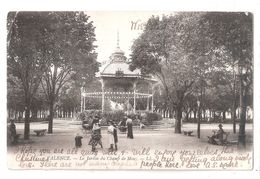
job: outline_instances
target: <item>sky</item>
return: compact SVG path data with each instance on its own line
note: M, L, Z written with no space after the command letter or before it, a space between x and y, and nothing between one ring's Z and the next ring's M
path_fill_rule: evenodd
M166 15L173 14L170 12L162 12L142 11L144 12L126 11L122 12L118 11L117 12L113 11L106 11L104 12L101 11L97 12L86 12L86 14L90 16L90 20L93 21L93 25L96 27L95 32L96 36L96 40L95 45L97 45L96 51L98 54L97 60L102 63L108 61L110 56L116 48L117 44L117 31L119 35L119 45L121 49L125 52L125 55L128 59L131 52L131 46L133 42L142 32L144 25L147 21L152 15L159 16L161 17L164 13Z

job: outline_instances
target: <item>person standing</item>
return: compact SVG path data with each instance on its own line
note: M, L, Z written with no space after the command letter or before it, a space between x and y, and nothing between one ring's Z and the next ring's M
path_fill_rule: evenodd
M109 151L113 151L114 143L115 145L114 132L114 126L112 121L108 121L108 126L109 124L108 128L108 132L107 130L108 134L108 141L110 146Z
M17 140L16 126L14 122L14 119L11 119L10 123L11 121L10 125L10 129L12 140L12 144L16 144L18 141L17 142L18 138Z
M101 148L103 148L102 142L101 139L101 128L99 122L99 120L98 119L94 119L93 122L92 127L93 125L92 131L91 138L89 142L89 145L93 146L92 147L92 149L93 153L96 149L96 145L99 144L100 144Z
M117 147L118 140L117 131L117 127L114 123L113 128L114 126L113 134L115 147L115 151L117 151L118 148Z
M133 123L132 119L128 116L126 121L127 127L127 138L133 139L133 128L132 130L133 124L131 123Z

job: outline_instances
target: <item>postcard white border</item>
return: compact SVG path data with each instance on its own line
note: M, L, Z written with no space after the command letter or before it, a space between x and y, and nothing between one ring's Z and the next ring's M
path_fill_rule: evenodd
M6 136L1 134L0 163L1 175L10 178L16 177L35 178L57 178L61 177L70 178L108 178L113 177L117 178L121 177L132 178L157 178L161 177L170 178L174 177L189 178L229 178L233 177L240 178L259 178L259 165L260 161L259 154L260 152L259 147L260 143L259 141L260 127L259 123L260 90L258 81L259 75L260 64L259 60L260 56L259 50L260 42L259 26L260 22L259 13L260 5L260 1L254 0L146 0L94 0L23 0L4 0L4 5L2 0L0 15L0 43L0 47L2 63L0 72L1 84L0 92L1 110L1 118L0 122L1 128L1 132L5 131L6 105L6 29L6 18L7 12L20 10L33 11L37 10L40 11L76 11L144 11L200 11L249 11L254 13L254 40L255 44L254 49L254 69L255 67L254 74L254 129L254 169L251 171L227 171L223 172L219 171L210 172L198 171L154 171L150 172L146 171L115 171L111 172L99 171L47 171L15 171L7 169L6 158Z

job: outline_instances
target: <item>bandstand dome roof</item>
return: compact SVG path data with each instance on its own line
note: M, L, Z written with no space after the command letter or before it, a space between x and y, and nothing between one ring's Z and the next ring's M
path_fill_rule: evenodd
M119 34L118 36L117 42L117 46L116 48L113 52L109 58L109 63L106 64L102 66L100 71L97 75L97 77L102 78L115 78L119 79L124 80L124 78L133 79L139 79L148 81L154 83L158 82L157 81L153 76L147 75L142 75L140 69L136 69L132 71L129 68L129 64L125 55L124 51L120 49L119 44Z
M123 52L117 45L117 47L114 51L110 57L110 62L104 66L102 70L100 72L99 76L103 77L106 76L112 76L110 77L117 76L119 72L122 76L139 77L141 76L141 71L138 69L131 71L129 68L129 64L127 63L127 59L124 54L124 50Z

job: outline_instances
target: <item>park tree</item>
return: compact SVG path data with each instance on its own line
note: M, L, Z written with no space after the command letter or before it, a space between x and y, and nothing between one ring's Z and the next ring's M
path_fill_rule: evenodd
M131 69L140 68L142 73L151 74L157 77L160 81L165 90L165 94L167 105L173 106L176 108L177 116L175 130L176 134L181 132L181 124L183 101L185 97L185 93L187 92L194 82L192 79L188 79L185 72L192 70L183 66L177 65L184 61L191 62L188 57L183 55L181 49L173 45L172 40L172 36L175 36L177 30L173 31L173 29L171 25L176 24L179 19L171 17L169 18L164 16L161 21L159 17L151 17L147 23L144 31L138 39L134 43L132 47L131 63L130 67ZM174 77L175 70L180 67L178 75L178 79Z
M20 79L16 77L11 74L8 74L7 77L7 102L8 116L11 117L17 118L18 117L17 115L19 112L19 116L24 110L24 94L22 84Z
M54 111L58 111L57 115L59 116L57 117L68 117L73 116L79 111L80 107L80 97L81 93L80 90L80 86L76 86L74 82L75 81L70 81L70 82L66 84L61 88L59 98L58 98L55 106ZM65 115L66 114L68 115Z
M9 12L7 19L7 69L8 75L12 74L13 76L18 78L21 82L22 89L23 93L23 98L25 109L25 114L24 139L29 139L30 125L30 112L31 108L32 100L36 93L40 83L43 74L46 70L49 63L48 52L45 47L45 42L47 38L47 34L45 30L48 26L48 22L42 13L24 12Z
M143 32L138 39L136 39L132 47L132 56L131 69L140 68L143 73L149 73L157 77L165 88L167 105L171 104L176 110L176 118L177 122L175 128L175 132L180 133L181 131L180 123L182 116L183 105L188 95L193 94L200 102L201 108L205 110L205 100L206 88L209 88L210 83L213 78L221 74L230 79L230 73L234 67L234 59L239 59L239 65L247 67L244 83L248 82L246 86L250 86L251 81L250 76L252 69L250 64L252 55L252 44L250 40L251 34L250 29L250 14L240 13L177 13L172 16L164 16L160 19L159 17L150 17ZM198 122L198 138L199 136L200 127ZM221 94L223 100L225 95ZM215 87L219 87L218 83ZM233 92L235 87L233 86Z
M184 103L188 95L194 92L194 85L197 84L201 86L202 81L209 76L209 73L213 73L215 69L211 66L217 65L216 60L219 60L216 56L217 51L211 46L212 42L210 40L204 33L204 29L207 24L200 23L200 18L203 13L178 13L173 16L164 16L160 19L159 17L151 17L147 23L144 31L134 43L132 47L132 54L131 69L140 68L142 72L154 75L159 79L165 90L167 105L170 106L176 110L176 118L175 133L181 133L181 122Z
M53 121L55 104L58 100L60 94L61 88L65 86L69 81L73 81L78 83L89 82L93 78L95 74L98 70L98 63L96 60L96 56L94 43L95 39L94 27L88 16L83 12L46 12L51 23L51 29L47 30L48 36L48 40L46 44L48 51L51 56L50 60L50 64L47 69L44 73L41 83L46 96L47 101L49 105L49 118L48 133L53 133Z
M239 85L241 115L240 118L239 139L239 143L245 146L245 131L246 111L247 107L250 102L248 100L249 92L251 92L253 77L252 79L253 69L252 61L253 55L253 14L246 12L230 12L226 13L205 13L202 19L203 23L207 23L209 26L208 31L208 35L213 41L216 46L222 46L230 55L231 59L230 63L230 67L232 67L234 75L233 80L233 101L232 116L234 123L233 131L235 132L235 126L236 95L236 89ZM238 84L236 77L238 77L239 81Z

